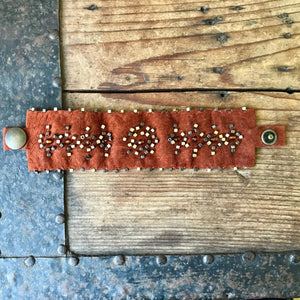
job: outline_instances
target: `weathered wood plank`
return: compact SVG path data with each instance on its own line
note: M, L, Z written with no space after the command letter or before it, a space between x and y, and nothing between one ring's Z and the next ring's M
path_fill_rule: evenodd
M300 116L300 94L272 93L231 93L226 97L221 97L217 94L211 93L192 93L105 94L85 94L69 93L64 96L65 107L93 109L145 109L149 107L156 109L188 106L210 108L216 107L223 108L230 106L236 108L245 105L257 109L257 125L282 124L287 126L287 146L273 149L257 149L257 165L249 169L216 171L208 172L204 170L197 172L190 171L134 171L114 173L90 172L76 172L66 177L66 186L69 242L72 250L82 254L103 254L122 253L141 254L174 253L235 252L247 250L281 251L299 249L300 241L300 164L299 160Z
M92 4L98 8L89 11L90 2L82 0L63 0L61 11L61 25L64 72L65 78L64 89L69 90L137 90L188 88L234 88L245 89L249 88L282 89L289 87L298 88L300 83L299 36L300 0L280 0L258 1L245 0L237 2L232 0L224 1L207 1L201 2L184 0L130 1L117 0L113 1L95 0ZM205 14L200 10L203 6L210 8Z

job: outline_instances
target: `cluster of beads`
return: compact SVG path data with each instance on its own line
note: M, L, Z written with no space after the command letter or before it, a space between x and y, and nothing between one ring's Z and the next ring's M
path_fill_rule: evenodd
M64 133L51 133L51 125L46 125L46 131L44 134L40 134L38 138L39 147L42 149L45 149L46 157L51 157L55 150L61 148L66 150L67 157L72 157L72 150L76 148L86 152L86 160L92 159L90 154L94 149L98 148L102 149L105 157L109 157L110 150L112 145L112 139L113 141L112 133L106 130L106 127L103 123L101 126L101 134L96 136L90 133L91 128L87 126L84 132L78 135L72 135L70 132L71 126L66 124Z
M156 133L156 129L149 126L145 126L145 125L142 121L140 124L136 126L129 129L127 136L123 136L123 142L127 144L127 149L126 154L133 154L143 159L149 154L154 154L156 144L160 142L157 138Z
M71 135L70 131L71 126L66 124L64 133L51 133L51 125L45 125L46 132L39 135L38 141L40 148L45 150L47 157L51 157L53 153L56 149L62 148L66 149L66 156L71 158L73 149L78 148L86 152L86 161L91 158L90 153L98 147L103 151L104 157L109 157L113 139L112 133L106 130L106 126L102 123L99 137L90 133L91 127L86 127L84 132L79 135ZM234 125L229 123L227 132L219 132L216 125L212 125L209 134L202 131L199 124L195 123L189 132L178 129L178 124L173 124L173 131L169 135L168 140L175 148L174 152L177 156L183 149L192 148L192 158L196 158L200 149L205 146L210 148L210 152L211 156L215 156L217 151L221 146L226 146L230 148L231 153L235 152L237 147L242 141L243 135L234 129ZM160 142L157 137L155 128L148 126L142 122L138 125L130 128L127 135L122 139L125 144L126 154L132 154L144 160L148 154L154 154L156 145Z
M182 149L188 148L192 147L192 158L196 158L198 155L198 151L204 146L210 147L211 153L210 151L211 157L215 155L218 148L225 146L230 148L231 153L235 153L236 149L243 139L243 135L235 130L233 124L228 125L229 129L228 132L224 133L219 132L216 125L211 125L211 133L206 133L200 129L199 124L195 123L192 129L186 132L179 129L177 124L173 124L173 132L169 136L168 140L171 144L175 146L175 155L178 155Z

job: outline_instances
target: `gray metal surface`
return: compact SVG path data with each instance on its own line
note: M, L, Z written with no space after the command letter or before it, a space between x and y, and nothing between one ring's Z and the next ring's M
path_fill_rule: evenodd
M61 88L53 85L54 78L60 77L59 54L59 41L56 37L52 37L54 31L59 29L58 16L58 0L37 1L33 0L6 0L0 2L0 128L17 126L25 128L26 110L32 107L48 108L61 105ZM25 151L4 151L1 145L0 150L0 159L1 163L0 172L0 193L1 197L0 206L0 230L1 234L0 245L1 255L5 257L34 255L39 256L57 255L57 248L59 244L64 244L64 225L58 225L55 221L56 215L63 212L63 180L54 180L52 174L39 175L27 172L27 161ZM0 142L2 146L2 132Z
M124 263L119 264L114 257L80 257L78 265L72 266L73 262L65 258L36 258L33 266L25 266L23 258L5 260L0 258L0 281L1 285L0 294L0 299L154 299L235 299L271 297L282 298L295 296L300 294L300 269L299 264L291 262L289 254L279 254L277 255L257 255L249 260L243 258L243 255L228 255L224 256L216 255L212 263L205 264L204 256L168 256L163 260L164 264L160 264L158 257L125 257ZM32 264L32 258L28 259Z

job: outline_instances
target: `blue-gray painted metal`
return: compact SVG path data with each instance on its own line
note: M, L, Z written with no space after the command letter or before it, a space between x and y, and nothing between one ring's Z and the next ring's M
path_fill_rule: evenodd
M60 76L59 55L59 40L51 35L52 30L59 30L58 15L58 0L37 1L33 0L6 0L0 2L0 128L14 126L25 127L26 110L32 107L46 108L61 107L61 88L53 86L53 79ZM0 150L0 198L0 231L1 235L0 244L1 255L6 257L13 256L23 256L30 255L43 256L57 255L56 251L59 244L64 244L64 225L58 225L55 221L55 216L63 211L63 180L57 181L53 180L52 174L39 175L27 172L27 161L25 151L4 151L1 145ZM1 133L1 144L3 138Z
M203 261L203 256L168 256L166 265L158 265L156 257L126 257L124 265L116 265L112 257L81 257L78 266L69 266L67 258L36 258L35 265L27 268L24 264L24 259L19 259L0 260L0 281L1 285L0 294L0 299L154 299L237 299L270 297L279 298L295 297L300 294L300 265L290 262L288 254L262 255L257 255L254 261L247 263L242 259L242 255L215 255L213 263L206 265Z

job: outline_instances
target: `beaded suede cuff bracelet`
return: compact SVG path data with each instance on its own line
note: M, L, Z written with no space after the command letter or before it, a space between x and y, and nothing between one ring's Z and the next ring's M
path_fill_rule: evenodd
M285 126L256 126L255 113L254 109L243 108L228 110L196 110L161 112L123 112L59 111L27 111L26 129L14 128L4 128L4 149L23 149L27 151L28 165L29 171L88 169L104 169L108 170L154 168L164 169L197 168L202 169L237 168L253 167L255 163L255 148L281 146L285 145Z

